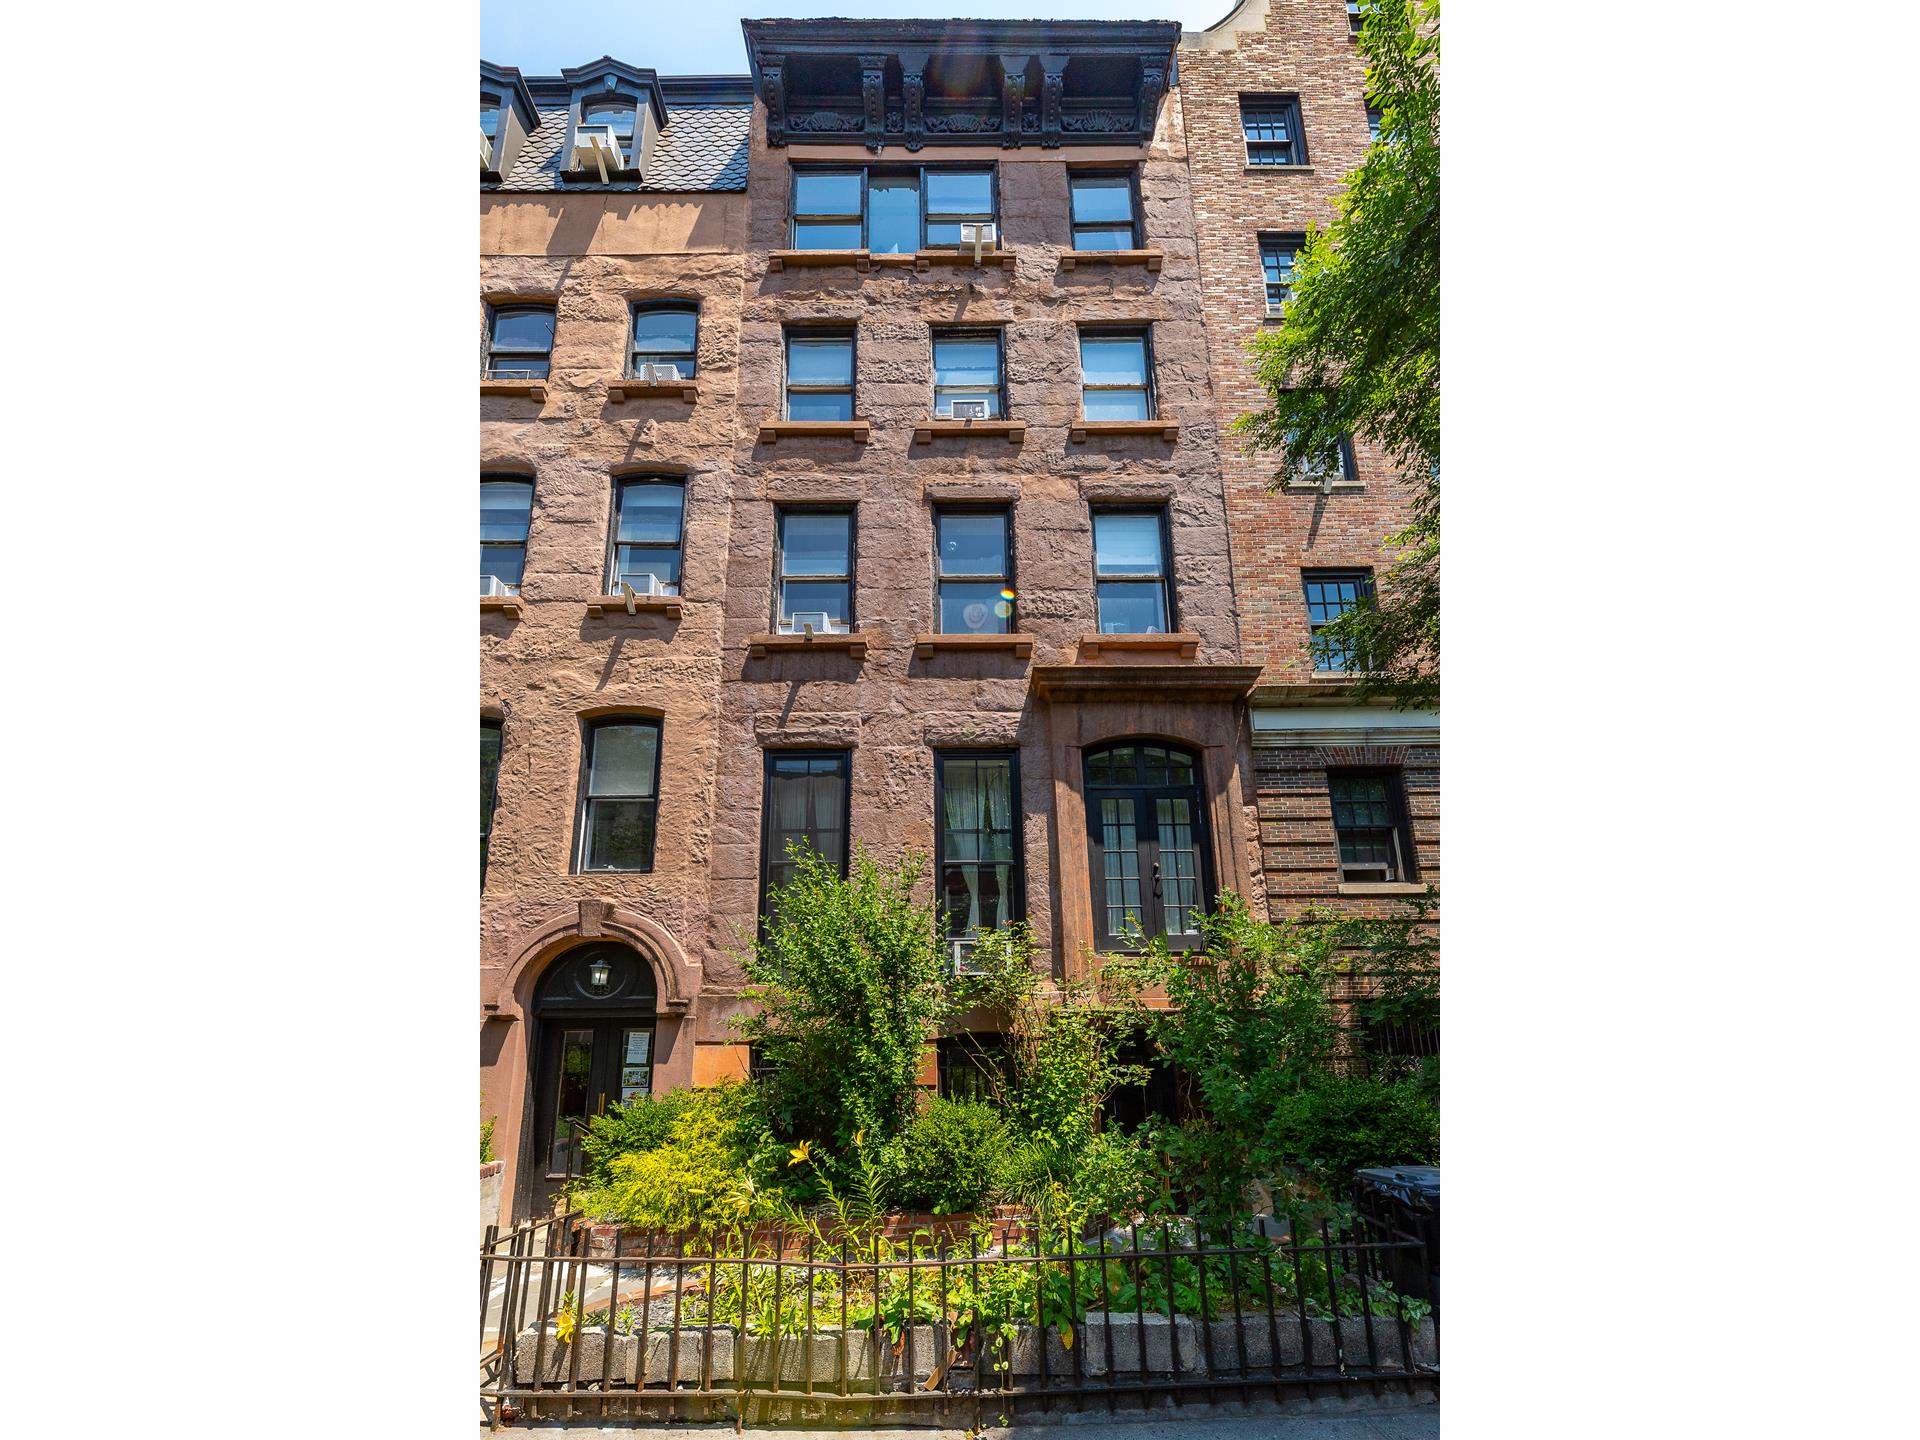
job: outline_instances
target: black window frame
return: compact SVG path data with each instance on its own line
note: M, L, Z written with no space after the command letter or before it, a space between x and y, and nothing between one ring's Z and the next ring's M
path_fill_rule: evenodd
M788 517L795 515L844 515L847 519L847 569L844 575L810 575L791 577L803 583L844 580L847 586L847 614L843 618L849 635L857 631L858 553L858 504L797 504L775 506L772 628L775 633L783 633L781 626L783 612L792 613L784 603L786 576L784 572L785 524Z
M1365 110L1370 138L1370 143L1378 143L1380 139L1380 132L1384 116L1383 108L1370 103L1366 105Z
M1110 385L1090 386L1087 381L1082 344L1088 338L1102 339L1139 338L1142 342L1146 415L1141 423L1159 420L1153 333L1153 325L1149 323L1134 325L1081 324L1077 327L1076 356L1081 372L1080 418L1087 418L1086 397L1089 391L1130 393L1143 387Z
M931 222L950 223L983 219L995 224L1000 246L1005 247L999 228L1004 207L997 161L952 163L855 165L828 163L798 163L789 166L788 219L788 247L795 250L817 249L836 250L850 247L801 245L801 221L857 226L860 244L849 248L871 251L871 210L869 195L872 179L914 177L918 188L918 225L917 250L930 249L927 237ZM939 212L937 217L928 209L928 176L932 174L985 174L989 179L990 214ZM804 175L858 175L860 208L854 212L799 212L798 207L799 178Z
M1010 895L1005 905L1006 925L1026 920L1026 875L1024 861L1024 811L1021 801L1019 754L1016 748L953 748L934 751L935 780L933 798L934 820L934 851L933 870L934 900L944 924L941 933L943 944L978 932L954 931L945 906L947 869L985 862L948 860L944 803L947 765L951 761L1004 761L1008 762L1009 809L1012 825L1012 851Z
M1313 670L1316 675L1365 674L1369 668L1364 656L1354 655L1355 664L1338 666L1322 663L1331 648L1321 641L1321 632L1337 615L1317 622L1313 617L1314 602L1310 587L1314 585L1342 584L1353 583L1356 589L1354 605L1343 608L1339 615L1374 602L1374 571L1364 567L1340 567L1336 568L1302 568L1301 575L1303 602L1306 608Z
M481 539L480 544L483 552L489 549L518 549L520 561L520 581L509 582L514 593L519 593L523 587L529 550L532 510L536 494L536 482L534 477L523 473L483 471L480 476L482 500L487 486L497 484L525 485L528 491L526 525L517 542Z
M1012 505L989 502L959 502L935 505L932 512L934 632L938 634L1017 634L1019 614L1018 607ZM943 574L940 550L941 522L945 517L960 515L998 515L1003 521L1006 570L1003 575ZM996 630L968 631L947 631L944 627L942 597L944 587L949 583L979 584L996 581L1014 598L1006 599L1010 612L1002 618L1003 628Z
M486 305L487 319L483 378L491 380L545 380L551 378L553 352L557 330L557 304L552 302L488 301ZM545 350L518 349L502 350L496 345L495 338L500 320L506 316L521 313L543 313L549 317L548 343ZM538 374L518 373L501 373L495 358L502 356L537 356L543 367Z
M1074 219L1073 208L1074 187L1082 180L1105 180L1124 179L1127 184L1131 222L1131 242L1127 249L1140 249L1144 243L1144 220L1137 168L1075 168L1068 171L1069 195L1068 215L1070 235L1070 248L1077 254L1098 254L1102 251L1082 248L1078 242L1082 230L1108 230L1117 228L1116 222L1081 222Z
M1107 631L1101 628L1101 587L1107 583L1137 584L1146 579L1157 579L1161 586L1167 627L1165 633L1174 635L1179 629L1176 587L1173 581L1173 556L1169 513L1166 505L1115 503L1089 505L1089 530L1095 604L1095 632L1102 635L1144 633L1129 631ZM1157 576L1138 574L1102 576L1100 569L1096 519L1102 515L1148 515L1154 515L1159 522L1160 550L1160 570Z
M629 168L639 163L634 144L644 131L639 111L644 102L637 96L630 96L620 91L612 91L583 97L579 103L576 130L588 128L608 128L614 130L614 138L620 143L623 157ZM610 125L606 121L588 119L588 112L593 109L618 108L624 112L628 132L622 136L618 126Z
M682 380L691 380L697 376L700 320L700 301L691 299L661 298L636 300L629 305L629 333L626 378L638 378L642 364L663 362L684 365ZM693 317L694 327L691 353L685 355L650 352L643 355L639 345L638 320L643 313L662 313L689 314Z
M481 736L482 793L481 860L481 887L484 892L494 814L497 808L499 772L504 759L504 724L502 720L482 715L480 723ZM490 736L492 741L492 774L489 778L487 749Z
M1346 8L1349 27L1349 39L1357 41L1364 23L1366 8L1363 0L1346 0Z
M582 745L577 786L576 825L570 874L641 874L653 872L657 857L659 833L660 777L663 772L664 728L662 718L656 715L619 713L584 718L582 725ZM651 728L655 733L652 795L627 794L600 796L591 795L591 774L599 733L616 728ZM592 834L592 806L598 802L651 804L651 824L644 865L594 865L589 863Z
M1327 769L1327 791L1330 808L1330 822L1334 830L1336 868L1341 884L1418 884L1419 868L1413 841L1402 768L1387 766L1340 766ZM1340 800L1335 789L1336 781L1343 780L1380 780L1384 782L1383 802L1388 812L1388 824L1347 827L1343 829L1340 823ZM1348 870L1368 871L1383 867L1368 865L1349 866L1340 851L1347 834L1388 835L1392 841L1396 873L1387 875L1384 879L1355 879L1349 876Z
M764 938L767 932L772 865L785 863L783 849L777 857L772 848L773 793L772 788L777 763L784 760L832 760L838 763L841 793L840 855L823 857L835 862L842 878L847 874L850 853L851 749L768 749L763 752L763 776L758 909L760 935Z
M986 326L936 325L930 327L930 366L932 382L932 417L952 419L951 410L944 417L939 410L942 387L939 382L938 347L943 340L969 340L992 339L995 344L997 383L994 387L996 413L987 417L991 419L1007 419L1009 402L1006 371L1005 330L1003 326ZM947 387L974 389L981 387Z
M1300 478L1294 483L1304 486L1357 483L1357 471L1351 436L1343 435L1340 440L1335 458L1338 462L1337 472L1329 477L1324 467L1312 462L1300 466Z
M789 324L783 327L781 356L782 366L781 408L783 421L794 422L790 405L793 394L847 394L848 419L858 418L859 337L858 325L811 325ZM791 380L791 346L796 339L812 341L827 339L845 339L849 353L849 380L846 386L809 384L796 387Z
M481 129L491 145L498 140L498 134L502 118L506 109L505 98L484 90L480 92ZM484 118L489 112L494 116L493 127L489 129Z
M1205 772L1205 752L1199 748L1151 737L1116 739L1082 750L1081 776L1087 834L1090 892L1095 950L1104 954L1138 953L1137 949L1108 929L1103 861L1105 849L1100 799L1128 798L1134 801L1135 846L1141 890L1140 929L1148 939L1161 934L1170 950L1195 954L1205 949L1205 937L1198 933L1166 936L1160 897L1149 880L1158 878L1159 836L1157 820L1142 820L1154 816L1154 801L1160 798L1187 798L1192 804L1195 849L1198 855L1200 910L1211 914L1219 900L1212 852ZM1153 747L1180 754L1190 762L1195 782L1189 786L1096 782L1091 778L1094 758L1127 747L1138 749Z
M936 1038L936 1092L942 1099L1002 1106L1013 1089L1013 1052L1007 1034L996 1031L965 1031ZM962 1073L980 1078L967 1084L956 1093L955 1078ZM991 1077L993 1070L998 1072L998 1086Z
M1262 271L1263 296L1267 318L1283 318L1287 301L1291 299L1300 251L1305 247L1307 236L1300 232L1261 232L1256 236ZM1284 257L1285 265L1276 267L1285 278L1277 281L1269 267L1270 259L1277 260ZM1277 285L1285 292L1277 304L1273 295Z
M616 474L612 477L611 511L604 571L605 595L621 594L618 587L621 577L620 554L623 544L620 538L620 525L628 488L642 486L676 489L680 497L678 536L672 546L638 542L625 542L627 547L654 550L672 549L675 553L680 577L664 594L683 595L685 587L685 538L687 479L686 475L636 472Z
M1242 93L1239 98L1242 135L1247 167L1264 168L1307 165L1308 161L1300 97L1297 93ZM1289 138L1284 141L1254 134L1255 130L1275 128L1276 122L1285 128Z

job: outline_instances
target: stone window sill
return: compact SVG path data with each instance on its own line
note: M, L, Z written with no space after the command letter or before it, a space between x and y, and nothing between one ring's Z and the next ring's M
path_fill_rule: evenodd
M844 634L817 634L813 635L769 633L751 636L748 652L755 658L762 658L771 653L797 652L811 650L844 651L854 660L864 659L867 651L867 638L862 632Z
M870 419L855 419L844 421L803 421L769 420L759 425L758 442L765 444L775 444L782 438L845 438L864 445L870 440Z
M1391 897L1424 895L1428 887L1422 883L1392 882L1343 882L1338 885L1338 893L1344 897Z
M543 401L547 398L548 384L545 379L499 379L483 378L480 383L481 396L500 396L523 397Z
M1159 247L1145 248L1108 251L1067 251L1060 256L1060 268L1068 271L1087 266L1111 266L1133 264L1143 264L1148 271L1161 271L1165 252Z
M1025 421L1000 419L981 419L924 418L915 422L913 439L916 444L930 444L935 438L1004 437L1010 444L1019 445L1023 442L1027 426Z
M871 253L864 249L838 249L798 250L785 249L769 251L768 268L770 272L777 273L790 268L851 266L864 273L871 269Z
M1074 420L1070 433L1070 441L1081 444L1091 438L1122 436L1155 436L1168 441L1176 441L1179 431L1179 420L1171 418L1162 418L1144 421L1089 420L1081 418Z
M483 615L490 612L504 613L517 619L522 615L524 603L521 596L480 596L480 610Z
M692 380L677 382L651 383L627 377L610 382L608 392L609 400L614 403L623 403L630 400L663 399L679 398L689 404L696 403L698 396L698 383Z
M1248 164L1243 167L1246 174L1266 174L1277 173L1310 175L1316 173L1313 165L1268 165Z
M936 249L876 255L865 249L813 250L782 249L769 251L768 270L773 273L795 268L849 266L861 273L868 273L874 268L910 268L923 273L935 266L952 267L974 267L976 263L970 247L965 249ZM978 263L981 268L1004 267L1012 270L1016 262L1012 250L983 250Z
M1288 483L1282 487L1285 492L1307 494L1349 493L1363 491L1365 487L1363 482L1355 480L1337 480L1329 487L1319 481L1304 481Z
M1014 632L987 634L958 633L952 634L921 633L915 636L914 651L917 658L928 659L940 651L961 652L1010 650L1015 658L1024 659L1031 655L1033 643L1032 634Z
M1096 658L1106 651L1135 652L1176 652L1184 659L1195 658L1200 637L1194 632L1176 632L1168 634L1115 634L1099 633L1083 635L1078 651L1083 658Z
M588 603L587 614L596 617L621 613L630 614L657 613L679 621L683 612L683 602L680 596L632 596L609 594L600 596Z

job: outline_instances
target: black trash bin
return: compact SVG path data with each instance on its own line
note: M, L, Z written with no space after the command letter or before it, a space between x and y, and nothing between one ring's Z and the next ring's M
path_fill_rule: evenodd
M1425 1242L1425 1255L1410 1248L1385 1251L1382 1256L1384 1275L1401 1295L1426 1299L1438 1309L1439 1292L1440 1171L1437 1166L1395 1166L1363 1169L1355 1172L1354 1207L1367 1220L1374 1239L1385 1240L1417 1238Z

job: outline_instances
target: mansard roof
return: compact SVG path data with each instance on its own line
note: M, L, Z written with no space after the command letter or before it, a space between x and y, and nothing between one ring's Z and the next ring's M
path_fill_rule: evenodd
M775 147L794 142L861 144L874 151L894 142L914 151L928 145L1002 145L1143 144L1150 140L1161 101L1171 82L1180 26L1172 21L816 20L742 20L755 89L767 112L767 141Z

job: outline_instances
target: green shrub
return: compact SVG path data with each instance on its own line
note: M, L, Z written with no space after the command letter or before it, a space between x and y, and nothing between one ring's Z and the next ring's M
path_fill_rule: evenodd
M648 1140L661 1115L671 1112L664 1137L640 1150L603 1150L602 1170L587 1179L581 1201L590 1214L649 1229L704 1232L782 1215L789 1207L775 1154L781 1148L767 1133L753 1088L737 1083L661 1096L674 1104L640 1111L647 1118L630 1121L634 1134Z
M774 1129L783 1136L823 1143L844 1157L856 1132L881 1145L901 1133L914 1118L922 1050L946 1011L949 962L937 936L933 902L915 903L912 892L924 875L922 862L910 855L884 870L859 850L846 878L811 849L790 848L797 867L791 883L772 892L767 935L745 958L750 997L759 1009L738 1026L772 1069L763 1086Z
M496 1158L493 1151L493 1140L496 1117L490 1117L481 1123L480 1138L480 1163L490 1163Z
M1439 1111L1436 1102L1416 1083L1390 1083L1354 1076L1326 1075L1280 1102L1268 1134L1269 1151L1306 1174L1334 1197L1346 1195L1356 1169L1376 1166L1437 1163L1439 1155Z
M888 1150L888 1196L897 1206L943 1214L982 1210L992 1203L1003 1183L1009 1135L997 1111L981 1103L934 1098Z
M610 1177L611 1160L620 1155L654 1150L667 1141L674 1125L692 1107L702 1103L700 1091L683 1089L630 1100L603 1114L594 1117L582 1143L583 1167L588 1182L603 1183Z

